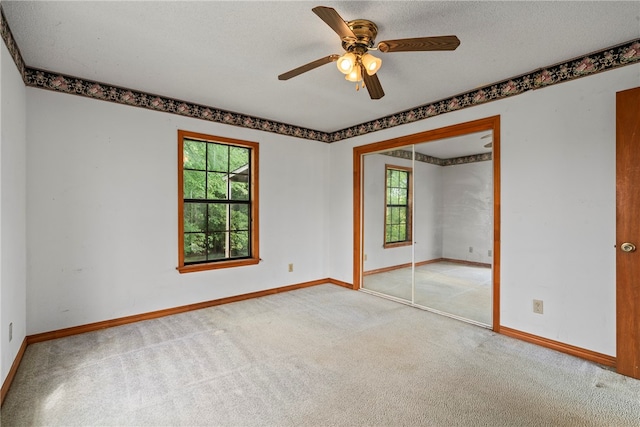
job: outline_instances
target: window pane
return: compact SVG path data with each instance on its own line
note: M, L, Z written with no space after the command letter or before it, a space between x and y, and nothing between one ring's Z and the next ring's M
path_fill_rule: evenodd
M222 172L228 172L228 151L229 147L225 145L209 143L208 147L207 170L211 171Z
M392 207L391 210L391 215L389 219L389 223L393 225L397 224L399 219L399 208L397 207Z
M407 205L407 193L406 189L398 189L397 200L397 204L402 205Z
M249 235L248 231L235 231L230 233L231 243L231 257L244 257L249 256Z
M399 178L398 187L405 189L408 187L408 172L403 171L399 171L398 174Z
M230 172L243 172L238 169L240 169L247 166L249 162L249 149L240 147L235 147L231 146L233 147L229 147L230 159L230 166L229 168Z
M207 173L208 177L207 188L207 198L214 200L227 200L227 175L224 173L220 173L210 172Z
M398 217L397 218L397 224L406 224L407 222L407 209L405 208L398 207L397 210Z
M205 199L205 172L197 171L193 171L185 170L183 173L184 183L183 190L185 199Z
M395 205L401 204L400 201L400 196L402 192L402 190L398 188L392 188L391 191L391 199L390 204Z
M231 182L231 200L249 200L249 184L245 182Z
M205 170L205 159L206 143L198 141L184 140L183 151L183 167L186 169L192 169Z
M231 219L230 230L249 230L249 206L241 204L235 204L231 206Z
M406 241L407 239L407 231L406 224L403 224L398 226L398 234L397 241Z
M208 205L208 232L222 232L227 231L227 212L228 204L212 204L214 203Z
M396 170L391 170L391 175L392 177L391 182L391 186L394 187L398 187L399 185L399 172Z
M183 207L184 211L184 232L199 232L204 233L206 230L206 213L207 205L200 203L190 203L186 202Z
M207 255L207 260L213 260L222 259L226 258L226 232L217 232L211 234L208 236Z
M201 261L206 260L205 239L205 233L184 233L184 259L185 263Z
M389 228L391 228L391 242L395 242L398 241L398 227L397 225L393 225Z

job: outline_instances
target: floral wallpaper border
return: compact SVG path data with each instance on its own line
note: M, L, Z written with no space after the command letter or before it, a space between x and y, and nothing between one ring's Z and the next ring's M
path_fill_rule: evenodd
M45 89L97 99L231 125L312 140L330 143L422 120L442 114L501 99L609 70L634 63L640 62L640 39L634 40L557 64L546 67L471 91L337 131L329 133L223 110L214 107L196 104L185 101L88 80L48 71L26 67L3 12L0 15L0 29L1 35L18 68L27 86Z
M338 131L332 134L332 142L365 134L425 119L442 114L501 99L594 74L634 63L640 61L640 38L626 43L589 54L588 55L543 68L478 89L378 119Z
M195 118L220 123L313 140L331 143L329 134L315 130L223 110L208 106L196 104L168 97L138 91L42 70L27 68L25 79L27 86L35 87L107 101Z
M25 81L26 67L21 54L18 46L14 39L5 17L4 12L0 5L0 34L21 75Z
M415 153L415 160L418 161L440 166L450 166L492 160L492 152L483 153L447 159L443 159L419 153ZM393 157L411 160L413 153L407 150L391 150L391 151L380 153Z

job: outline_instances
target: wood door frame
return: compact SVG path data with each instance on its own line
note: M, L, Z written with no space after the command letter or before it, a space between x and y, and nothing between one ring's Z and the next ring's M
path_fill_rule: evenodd
M500 328L500 116L498 115L481 119L382 141L353 148L353 169L354 179L353 204L354 208L353 215L354 238L353 245L353 290L360 290L363 258L362 249L363 205L362 182L362 165L361 160L363 155L377 151L393 149L403 146L417 144L484 131L493 131L493 219L494 223L493 244L493 308L493 319L492 330L497 332Z

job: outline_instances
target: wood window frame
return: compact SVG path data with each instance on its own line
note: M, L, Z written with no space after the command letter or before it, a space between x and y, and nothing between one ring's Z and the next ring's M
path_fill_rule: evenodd
M413 168L411 167L393 165L389 164L385 164L385 179L384 224L383 247L386 249L399 247L410 246L412 243L413 205L412 201L413 197L413 187L412 183L413 177ZM388 202L387 197L388 193L387 188L387 179L389 170L394 170L403 171L408 173L407 186L408 184L407 205L407 240L388 243L386 238L387 234L387 212Z
M259 143L181 130L178 130L178 163L177 167L178 177L178 264L176 268L179 273L185 273L228 268L258 264L260 260L259 255L259 181L258 177L259 167ZM184 251L184 178L183 174L184 156L184 139L216 143L247 148L251 149L250 164L250 209L251 213L250 236L251 253L248 258L236 259L230 259L192 264L185 264Z

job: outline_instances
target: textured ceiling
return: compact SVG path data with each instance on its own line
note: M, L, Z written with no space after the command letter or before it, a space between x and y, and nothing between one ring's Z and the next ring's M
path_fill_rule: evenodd
M2 5L8 22L28 66L206 105L216 108L327 132L334 131L402 111L640 37L640 2L536 2L459 2L455 1L315 2L178 1L95 2L3 1ZM462 43L454 52L418 52L380 53L383 63L378 75L386 94L381 100L371 100L365 90L356 92L354 84L346 81L331 63L287 81L278 81L278 74L330 54L342 52L338 36L310 10L317 5L334 7L345 20L362 18L374 21L379 27L378 40L456 34Z

